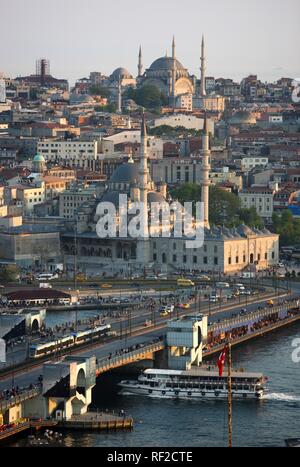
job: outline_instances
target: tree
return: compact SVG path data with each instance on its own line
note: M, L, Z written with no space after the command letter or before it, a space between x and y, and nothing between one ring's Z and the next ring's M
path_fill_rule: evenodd
M156 136L161 136L176 137L181 136L185 137L196 136L200 136L202 131L198 130L185 128L184 126L178 126L174 127L167 125L160 125L149 130L149 135Z
M235 195L229 192L223 190L216 186L211 186L209 192L209 215L210 223L216 225L223 225L229 227L236 225L243 223L242 222L239 217L240 206L240 202L239 198Z
M199 185L191 183L186 183L176 189L172 192L172 196L177 199L182 203L192 201L200 201L201 199L201 188Z
M250 209L245 208L241 208L239 211L239 217L242 222L246 225L250 227L255 227L260 229L263 228L263 223L261 218L258 214L255 207L251 207Z
M148 84L140 88L134 89L130 87L125 91L124 96L125 99L130 99L135 100L136 104L151 110L158 110L163 105L167 104L167 98L164 93L161 92L158 87Z
M11 265L7 265L2 268L0 272L0 280L4 281L5 282L14 282L19 279L20 269L19 271L19 267L13 264Z
M227 227L232 227L245 224L251 227L263 228L263 223L255 208L245 209L241 207L239 198L234 194L223 190L217 186L211 185L209 191L209 217L211 225L223 225ZM199 185L191 183L186 183L171 192L172 196L180 201L181 205L185 202L192 201L196 202L201 200L201 188Z
M275 232L280 235L280 246L300 244L300 219L294 219L292 213L288 210L284 210L280 217L278 214L274 213L272 217L273 224Z
M111 93L106 87L99 85L94 85L89 88L89 93L92 95L99 95L102 97L110 97Z
M113 103L111 103L104 106L96 106L94 107L95 111L105 112L112 113L116 113L117 108L115 104Z

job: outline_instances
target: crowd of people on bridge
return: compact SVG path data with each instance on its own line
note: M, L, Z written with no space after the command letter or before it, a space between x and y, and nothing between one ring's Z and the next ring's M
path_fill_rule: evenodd
M25 387L21 387L21 388L17 385L12 387L11 389L7 389L0 391L0 403L4 401L9 401L16 397L26 393L29 391L40 388L42 383L42 376L40 376L37 383L32 383L29 385Z
M281 307L287 306L287 312L285 316L279 314L279 312L271 313L271 308L268 314L266 310L266 315L260 319L254 322L250 326L247 324L242 325L238 325L234 328L226 332L222 332L222 329L219 330L217 335L213 335L209 336L208 341L207 348L208 350L229 340L233 340L251 334L275 324L289 317L295 316L300 313L299 306L294 298L289 300L284 300L275 305ZM294 304L295 304L295 308L288 308ZM263 309L260 306L256 311Z

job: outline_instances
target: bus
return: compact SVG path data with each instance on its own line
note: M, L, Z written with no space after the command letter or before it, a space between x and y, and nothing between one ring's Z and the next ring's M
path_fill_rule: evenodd
M177 285L183 287L188 287L195 286L195 284L191 279L179 278L181 279L177 279Z
M43 273L39 275L35 278L39 281L43 281L47 282L49 280L57 279L58 277L58 275L56 274L47 273Z

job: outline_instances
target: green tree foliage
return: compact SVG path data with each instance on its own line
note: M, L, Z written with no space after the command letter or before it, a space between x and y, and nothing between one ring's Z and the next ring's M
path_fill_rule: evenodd
M238 197L234 194L223 190L216 186L210 186L209 203L209 213L210 223L213 225L223 225L227 227L231 227L245 224L251 227L261 228L263 224L261 219L257 213L255 208L245 209L241 208L240 201ZM201 188L199 185L191 183L187 183L172 191L171 194L174 199L178 199L182 204L189 201L201 201Z
M125 98L135 100L136 104L146 108L150 110L155 109L160 109L161 106L167 104L167 99L164 93L161 92L158 87L149 84L137 89L129 88L126 92L124 96Z
M12 264L13 265L7 265L0 269L0 280L4 282L13 282L19 279L19 269L16 265Z
M252 227L263 228L263 223L261 218L258 214L255 207L251 207L250 209L242 208L239 211L239 217L243 222L244 224L249 226Z
M172 193L172 197L179 200L180 203L195 201L195 202L200 201L201 201L201 188L199 185L191 183L186 183L181 186L173 191Z
M291 245L300 244L300 219L294 219L292 213L288 210L284 210L280 217L278 214L274 213L272 217L274 228L276 233L280 235L280 245L284 246L287 245Z
M188 129L182 126L178 126L174 127L167 125L161 125L156 127L149 130L149 135L154 136L161 136L176 137L181 136L186 137L195 136L199 136L201 135L201 131L193 129Z
M111 93L110 92L106 87L99 85L94 85L89 88L89 93L92 95L98 95L102 97L110 97Z
M115 104L114 103L110 103L105 106L96 106L94 107L95 111L104 112L112 113L116 113L117 108Z
M240 202L239 198L235 195L229 192L227 192L215 186L211 186L209 194L209 213L210 223L216 225L222 225L230 227L242 223L239 218Z

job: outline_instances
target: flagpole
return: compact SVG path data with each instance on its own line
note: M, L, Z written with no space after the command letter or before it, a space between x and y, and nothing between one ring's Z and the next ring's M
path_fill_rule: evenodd
M228 447L232 448L232 390L231 371L231 345L232 344L228 343Z

